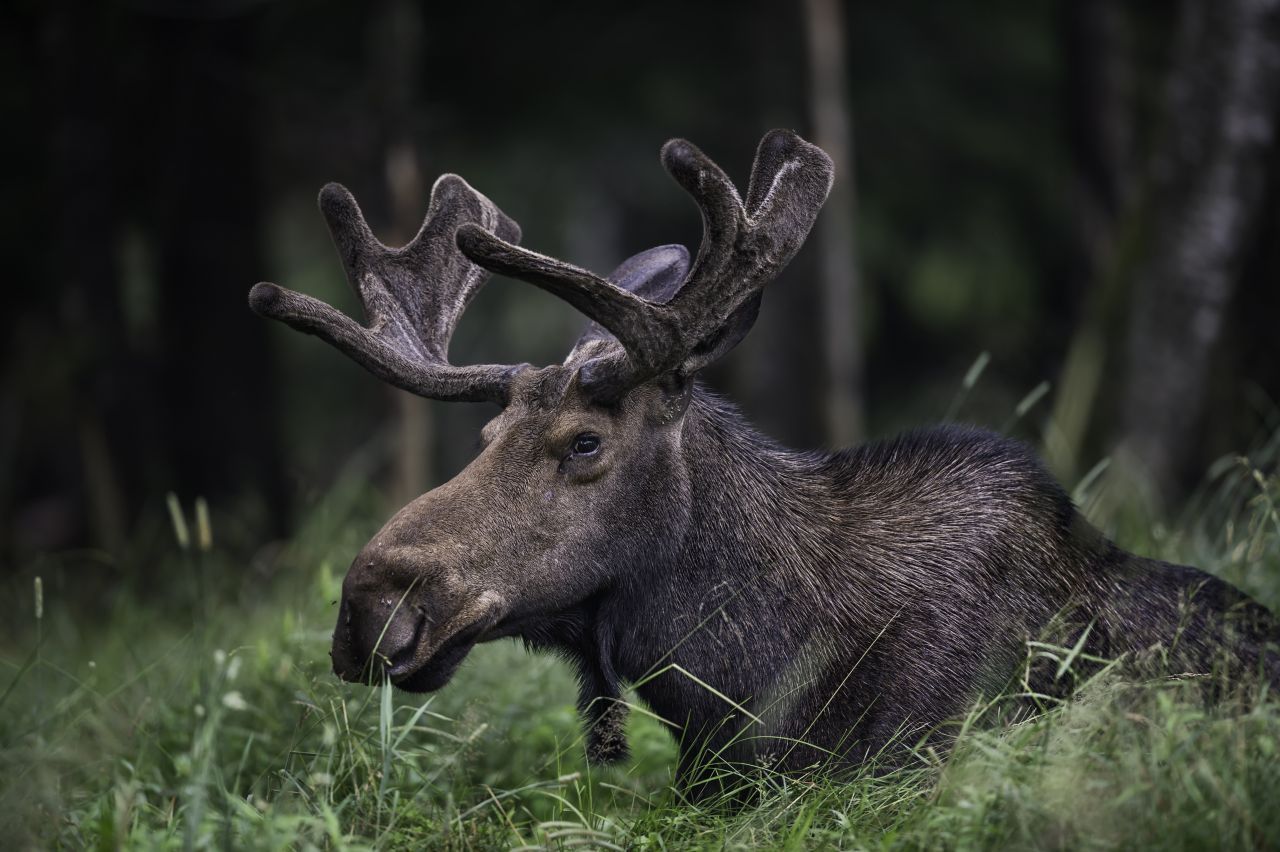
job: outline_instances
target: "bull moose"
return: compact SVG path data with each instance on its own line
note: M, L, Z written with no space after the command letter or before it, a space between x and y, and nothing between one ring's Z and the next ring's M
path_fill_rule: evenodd
M1071 674L1028 664L1027 641L1050 636L1089 660L1158 656L1181 671L1207 671L1221 662L1277 680L1276 623L1264 608L1209 574L1126 553L1089 525L1030 450L998 434L948 425L836 452L789 450L754 430L732 405L698 384L697 374L737 345L757 319L763 288L800 249L829 191L834 170L827 154L790 131L774 130L759 145L744 199L718 166L686 140L666 142L660 161L702 211L703 241L694 259L679 244L652 248L626 260L607 278L517 246L520 228L455 174L438 178L421 232L403 249L378 242L346 188L330 183L318 198L367 326L312 297L260 282L248 296L254 311L322 338L392 385L434 400L496 402L503 410L482 429L482 451L460 474L401 509L357 555L345 579L331 654L338 677L422 692L443 688L475 644L510 636L566 656L577 668L589 759L602 763L626 757L624 684L628 684L681 741L680 780L696 787L713 755L723 761L798 771L820 763L848 767L942 728L976 699L1018 682L1029 695L1059 695L1071 690ZM524 280L568 302L591 321L562 365L453 366L446 357L451 334L489 272Z

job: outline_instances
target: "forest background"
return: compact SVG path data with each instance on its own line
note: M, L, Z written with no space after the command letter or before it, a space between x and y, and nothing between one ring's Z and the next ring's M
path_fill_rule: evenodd
M430 403L386 387L328 346L252 315L245 296L266 279L357 312L314 199L328 180L349 186L382 241L399 246L417 232L435 176L457 172L523 225L523 245L603 273L650 245L700 241L697 211L656 160L665 139L688 137L741 182L765 130L789 126L833 155L837 183L808 244L769 290L754 332L704 377L767 433L794 447L842 446L945 420L977 423L1030 442L1095 523L1137 552L1212 569L1274 607L1280 602L1280 4L1274 0L1080 0L712 2L470 4L269 0L15 0L0 12L4 270L0 323L0 835L24 843L238 845L445 845L553 843L566 818L593 843L744 844L889 842L888 826L929 846L974 832L981 845L1047 845L1095 835L1123 848L1155 837L1254 846L1280 843L1272 799L1280 715L1274 702L1223 727L1208 726L1194 702L1111 708L1062 741L1052 733L1093 710L1072 708L974 749L949 772L962 792L947 800L938 774L769 794L770 816L689 815L667 789L673 750L656 722L637 720L634 767L585 783L569 674L554 659L483 647L434 705L335 683L325 654L339 580L360 545L403 503L450 477L472 459L489 406ZM449 352L454 363L559 363L585 323L569 306L526 284L494 279L466 312ZM1065 803L1084 777L1109 788Z
M527 4L484 17L465 4L222 2L15 3L6 14L3 56L6 274L0 427L0 555L9 575L41 554L86 548L110 555L153 544L166 493L207 498L224 539L251 550L290 531L346 466L356 465L393 507L458 471L469 458L486 406L425 404L382 386L329 348L254 317L243 298L256 280L273 280L357 311L313 199L329 179L349 185L384 242L401 244L418 229L432 180L446 170L461 174L523 224L525 245L602 272L651 244L699 241L697 211L657 165L656 150L669 136L689 137L743 181L756 142L769 127L793 127L834 154L838 184L808 247L770 289L760 324L739 351L708 377L766 431L791 446L839 446L951 417L999 428L1036 391L1010 430L1041 446L1052 470L1069 483L1106 457L1129 459L1162 509L1175 509L1216 457L1243 450L1274 426L1280 390L1276 319L1280 314L1280 153L1275 127L1280 101L1274 25L1247 3L988 2L972 10L928 2L663 4L605 9L590 3ZM568 306L524 284L493 281L468 312L451 350L456 362L559 362L583 322ZM955 394L974 362L986 369L958 407ZM108 557L105 573L134 570Z

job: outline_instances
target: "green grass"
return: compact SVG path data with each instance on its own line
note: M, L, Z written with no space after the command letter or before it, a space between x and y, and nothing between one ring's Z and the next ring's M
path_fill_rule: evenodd
M309 524L279 552L240 562L214 544L206 553L207 526L196 522L150 571L162 594L119 591L93 555L73 554L34 565L4 603L0 669L0 834L4 848L593 848L1259 848L1280 846L1280 702L1260 686L1207 708L1195 683L1174 680L1130 685L1107 673L1092 681L1077 699L1013 727L982 726L983 708L974 708L951 758L924 751L905 769L844 779L743 777L750 806L688 805L671 789L675 746L652 718L634 712L629 732L634 759L603 771L585 765L570 671L550 655L529 655L512 642L481 646L446 689L427 698L340 684L328 671L327 647L345 563L376 525L378 512L361 493L341 487L321 503ZM1169 528L1119 510L1103 475L1076 494L1088 511L1140 552L1200 565L1238 584L1275 609L1280 600L1280 481L1236 460L1225 461L1188 512L1198 520ZM41 575L43 610L36 619L33 580Z

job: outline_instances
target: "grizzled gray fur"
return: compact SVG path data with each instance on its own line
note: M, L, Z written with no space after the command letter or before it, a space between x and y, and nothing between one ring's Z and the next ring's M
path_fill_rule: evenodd
M702 209L705 237L695 259L681 246L659 246L625 261L608 279L518 247L519 228L456 175L437 181L423 229L409 246L393 250L376 241L346 189L326 186L320 202L368 322L362 326L323 302L264 282L249 294L254 310L326 339L386 381L436 400L497 401L503 411L482 430L483 450L461 474L406 506L359 553L346 577L332 652L335 673L364 682L383 673L404 690L442 688L475 644L508 636L563 654L577 667L589 757L602 762L626 757L624 684L630 684L681 742L681 779L695 791L714 761L792 769L851 765L927 735L945 744L945 726L979 697L1017 686L1030 693L1066 695L1087 666L1061 676L1055 665L1028 665L1028 640L1081 647L1080 661L1120 658L1166 670L1280 677L1276 621L1261 607L1206 573L1129 555L1090 527L1028 448L986 431L946 426L840 452L792 451L758 434L732 407L697 385L696 372L732 349L755 321L764 287L801 247L831 184L831 162L822 151L787 131L773 131L760 143L745 200L719 168L687 141L664 145L661 162ZM570 302L593 321L563 365L456 367L446 357L452 331L487 270L522 278Z

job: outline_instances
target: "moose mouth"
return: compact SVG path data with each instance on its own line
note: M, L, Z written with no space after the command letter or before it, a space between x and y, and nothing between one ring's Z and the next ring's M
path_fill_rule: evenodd
M399 666L393 667L389 672L393 686L408 692L423 693L438 690L448 683L463 660L477 643L500 637L502 631L493 631L500 635L488 635L495 622L491 613L480 617L445 641L425 662L413 667L411 663L405 665L403 669Z

